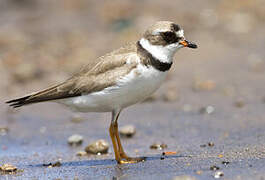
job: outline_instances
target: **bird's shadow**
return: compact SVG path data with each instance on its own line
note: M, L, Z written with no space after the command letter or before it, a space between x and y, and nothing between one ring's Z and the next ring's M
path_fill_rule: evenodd
M121 164L117 164L116 160L114 159L102 159L100 160L94 160L76 161L63 162L58 166L63 167L71 167L86 166L86 167L90 166L94 166L111 165L123 165ZM154 155L156 156L151 156L143 157L146 159L141 163L143 163L156 160L162 160L176 158L186 157L190 157L191 156L177 155L171 155L167 156L159 155ZM54 163L52 162L48 164L32 164L27 166L34 167L46 167L50 165L51 166L55 166L56 162Z

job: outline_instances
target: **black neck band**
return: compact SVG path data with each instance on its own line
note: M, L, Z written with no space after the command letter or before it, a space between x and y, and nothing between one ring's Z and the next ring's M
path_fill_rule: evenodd
M167 71L171 68L172 64L172 62L170 63L166 63L162 62L156 58L150 53L145 49L144 49L140 43L140 41L138 41L137 44L137 48L140 52L144 53L147 58L149 58L150 62L151 65L156 69L160 71L164 71L163 72Z

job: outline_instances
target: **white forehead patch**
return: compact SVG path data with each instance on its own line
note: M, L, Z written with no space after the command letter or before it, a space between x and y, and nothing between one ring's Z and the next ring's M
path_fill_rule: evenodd
M158 35L162 32L166 32L169 30L167 29L157 29L153 31L152 35ZM182 29L178 31L177 30L176 35L179 37L184 37L184 30Z
M159 35L161 32L165 32L169 30L167 29L157 29L153 31L152 34L153 35Z
M184 37L184 30L182 29L178 31L177 30L176 35L179 37Z

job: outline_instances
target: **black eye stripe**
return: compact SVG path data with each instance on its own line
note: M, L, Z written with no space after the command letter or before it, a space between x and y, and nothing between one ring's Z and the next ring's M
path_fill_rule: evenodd
M164 40L169 44L175 43L179 41L181 38L182 37L177 37L175 33L170 31L166 31L168 32L162 32L161 35Z

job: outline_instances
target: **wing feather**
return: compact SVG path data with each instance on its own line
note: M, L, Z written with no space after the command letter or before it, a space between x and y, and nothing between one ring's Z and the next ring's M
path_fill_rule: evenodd
M131 71L137 64L136 62L127 64L126 61L126 53L128 56L135 52L132 46L134 44L130 44L127 48L122 48L97 59L96 62L89 63L87 66L78 73L64 82L60 84L51 87L38 92L34 93L15 99L6 102L11 106L15 108L25 105L35 103L54 100L62 99L66 98L79 96L83 94L87 94L99 91L107 87L115 85L117 79L125 75Z

